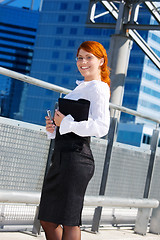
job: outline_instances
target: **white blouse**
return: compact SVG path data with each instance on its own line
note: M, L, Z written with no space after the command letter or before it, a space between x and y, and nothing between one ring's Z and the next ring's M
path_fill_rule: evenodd
M92 136L101 137L105 136L108 132L110 121L109 102L110 94L110 90L108 84L104 82L97 80L87 81L75 81L78 85L73 91L65 96L65 98L75 100L82 98L90 101L90 105L89 114L88 120L78 122L74 121L73 117L70 115L65 116L62 121L60 125L59 131L61 135L71 132L83 137L88 136ZM55 138L56 128L55 131L52 133L47 132L48 138Z

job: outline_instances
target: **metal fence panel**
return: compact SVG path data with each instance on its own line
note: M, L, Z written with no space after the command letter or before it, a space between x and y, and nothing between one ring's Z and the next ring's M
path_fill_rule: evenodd
M157 150L156 154L157 153L155 161L155 163L153 171L153 175L151 183L150 193L149 196L150 198L154 198L160 200L160 186L159 188L160 184L160 149L157 149Z
M40 192L42 186L50 144L50 140L47 139L44 127L36 125L0 117L0 149L1 153L0 158L0 189L21 191ZM124 197L139 198L143 197L144 188L147 174L150 155L149 147L144 150L144 149L115 142L113 148L111 158L105 196L111 196ZM98 195L100 187L107 145L107 139L98 139L93 137L91 140L91 147L95 161L95 172L93 177L88 186L86 194L89 195ZM31 223L35 209L35 205L33 208L31 214L27 206L21 209L19 213L16 217L13 213L17 206L9 205L5 206L3 203L0 207L1 217L4 219L0 219L1 225L13 223L14 222L19 224L20 222ZM160 178L159 174L160 164L160 153L156 158L156 162L154 170L154 175L152 181L152 186L150 196L155 198L160 199L159 183L158 182ZM88 216L84 216L87 220L92 219L93 209ZM23 211L23 221L20 219ZM14 216L14 221L11 217Z
M92 139L91 137L91 147L95 162L95 170L94 175L89 184L87 188L86 195L90 195L95 196L99 195L99 191L101 182L101 180L103 169L105 157L107 145L107 140L103 139L98 139L93 137Z
M41 191L44 175L45 168L47 159L50 142L46 137L46 134L43 127L31 124L23 123L22 122L9 119L1 118L0 125L0 153L1 151L0 160L0 188L3 189L27 191L33 191L37 192Z
M114 143L114 145L111 158L108 179L106 189L106 195L109 196L122 197L139 198L143 197L144 188L147 174L150 154L149 149L147 150L143 150L140 148L123 144L119 143Z

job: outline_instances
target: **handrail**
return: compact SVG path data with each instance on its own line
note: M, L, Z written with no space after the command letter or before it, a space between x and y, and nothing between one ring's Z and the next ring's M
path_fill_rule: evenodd
M33 85L34 85L47 89L58 92L65 94L69 93L70 92L72 91L70 90L56 85L37 79L32 77L19 73L16 72L2 67L0 67L0 74L16 79L24 82L29 83Z
M159 205L159 201L155 199L151 199L143 198L139 199L138 197L137 199L131 198L125 198L115 197L97 196L85 196L84 201L84 205L87 206L95 206L112 207L125 207L142 208L157 208Z
M71 90L46 82L29 76L19 73L16 72L11 70L5 69L7 68L0 67L0 74L13 78L18 80L32 84L43 88L58 92L65 94L66 94L72 91ZM157 123L158 124L160 124L160 120L152 117L150 115L141 113L137 111L121 106L111 103L110 102L109 107L114 109L120 111L136 116L149 120L150 120Z
M94 206L113 207L125 207L144 208L157 208L159 205L159 201L155 199L144 199L146 198L138 199L114 197L98 196L85 196L84 201L84 205L87 206ZM0 190L0 202L11 203L18 203L35 204L39 204L40 198L40 193L38 192L30 192L20 191L4 190Z
M136 116L149 120L150 120L159 124L160 124L160 120L157 119L152 117L147 114L144 114L134 110L121 106L111 103L110 102L110 107L116 110L130 114Z

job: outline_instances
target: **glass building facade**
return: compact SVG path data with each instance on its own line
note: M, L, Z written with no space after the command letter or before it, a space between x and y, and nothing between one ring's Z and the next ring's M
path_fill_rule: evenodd
M146 55L145 57L141 81L141 83L138 100L137 110L143 113L149 112L147 113L151 115L158 119L160 118L160 71L151 61ZM149 31L147 41L148 43L160 59L160 31ZM152 24L156 24L155 20L152 17L150 20ZM141 122L141 119L137 118L135 122Z
M125 88L123 102L123 106L133 109L145 114L146 113L150 114L153 117L159 119L160 113L160 71L144 53L139 48L135 43L132 50L130 58L128 71L125 83ZM160 31L153 31L149 30L151 31L146 31L140 32L141 35L151 48L160 58ZM147 120L122 113L121 117L121 121L125 122L132 121L136 123L144 123L150 126L155 125L154 123ZM142 8L139 17L138 21L143 24L157 24L153 17L151 17L145 9L146 8Z
M29 9L23 8L22 9L14 7L6 6L0 4L0 66L26 75L30 74L34 45L39 18L39 11L30 11ZM18 119L22 119L24 108L23 104L25 100L25 94L27 86L25 83L0 75L0 115L3 116Z
M82 79L77 69L75 60L77 47L85 40L93 40L101 42L108 52L110 43L110 36L114 34L114 30L110 29L90 28L86 26L89 3L89 1L83 0L44 0L40 16L31 68L30 75L41 80L61 86L72 90L76 85L75 83L76 79ZM123 106L136 110L145 112L149 109L155 107L154 114L157 114L157 106L160 106L159 99L158 79L158 70L145 55L143 51L134 43L131 51L128 70L125 85L123 102ZM54 105L60 94L31 85L27 85L23 91L20 104L21 114L21 119L24 121L44 125L45 123L44 118L46 114L46 109L54 110ZM152 31L139 31L144 40L148 42L158 55L160 50L159 39L159 32ZM150 14L147 10L144 5L141 5L138 22L142 24L148 24L153 21ZM129 122L133 123L142 121L133 116L121 113L121 122L125 123ZM96 21L115 23L115 21L110 14L106 14ZM96 11L99 12L104 11L102 5L98 3ZM150 98L148 98L149 103L145 104L146 96Z
M108 29L90 28L86 27L86 23L89 3L89 1L81 1L53 0L55 1L48 0L44 0L38 28L36 45L35 46L35 51L31 71L32 76L51 83L71 89L75 88L75 79L82 79L77 70L75 60L76 54L76 50L80 43L86 40L93 40L98 41L103 44L107 51L109 50L110 38L111 34L114 34L114 30ZM146 60L145 55L141 49L134 42L131 52L127 76L126 78L123 102L123 106L136 110L139 110L138 106L140 103L139 93L143 91L141 86L144 72L144 68ZM48 108L53 110L55 102L59 96L57 93L42 89L39 91L37 87L29 86L27 93L27 100L23 117L24 121L33 122L40 124L44 124L44 117ZM151 16L144 6L140 8L140 12L138 22L142 24L149 24L151 20ZM135 122L136 120L134 116L122 113L121 118L121 122ZM98 20L102 22L114 22L116 21L108 14ZM140 34L146 42L149 40L150 33L146 31L141 31ZM104 11L100 3L97 7L97 11Z

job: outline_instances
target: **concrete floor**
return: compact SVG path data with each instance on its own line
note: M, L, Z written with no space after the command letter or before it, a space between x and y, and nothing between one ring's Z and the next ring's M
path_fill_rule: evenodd
M156 235L154 234L148 233L144 236L138 235L139 234L134 234L133 230L125 228L126 229L120 229L110 228L106 229L108 228L104 229L101 229L99 233L95 234L85 231L81 231L82 235L82 240L160 240L160 235ZM34 239L41 240L45 240L44 233L42 232L41 236L35 237L25 233L17 232L0 232L0 240L36 240Z

